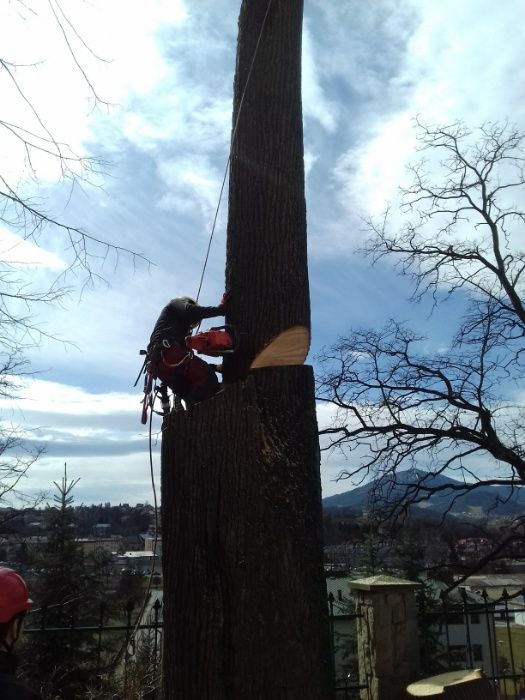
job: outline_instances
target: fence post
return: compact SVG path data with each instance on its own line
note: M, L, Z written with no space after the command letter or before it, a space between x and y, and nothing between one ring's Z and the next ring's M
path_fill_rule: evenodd
M360 694L361 700L400 700L407 697L405 690L407 685L418 677L419 667L419 647L415 591L421 584L415 582L384 575L378 575L352 581L348 584L356 599L357 612L360 616L357 620L357 637L360 685L365 687Z

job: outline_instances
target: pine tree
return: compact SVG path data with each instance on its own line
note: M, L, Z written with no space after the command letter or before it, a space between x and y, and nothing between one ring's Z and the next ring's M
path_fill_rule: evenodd
M66 464L61 482L54 482L57 492L53 497L54 505L46 508L47 543L44 548L36 554L33 566L39 573L31 589L35 612L39 617L38 622L46 631L32 638L24 655L27 660L25 672L34 679L38 679L41 685L51 697L70 698L79 697L78 688L91 676L96 664L95 647L96 641L92 633L58 631L57 628L65 628L98 623L98 613L103 592L103 581L96 568L91 565L76 538L76 526L72 492L79 479L68 480ZM37 624L32 620L31 627Z
M85 563L83 553L75 537L76 523L72 504L74 499L71 493L79 479L67 481L67 468L65 464L62 483L54 482L58 492L53 497L55 505L46 509L46 528L48 540L42 554L42 576L37 584L37 589L41 597L39 602L46 610L45 615L57 625L68 622L72 612L84 598L85 588Z

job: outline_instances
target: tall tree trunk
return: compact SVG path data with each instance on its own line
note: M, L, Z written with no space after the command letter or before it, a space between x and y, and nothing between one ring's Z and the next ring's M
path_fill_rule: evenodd
M309 326L309 312L300 83L302 0L272 0L247 89L246 81L269 0L244 0L241 10L234 98L234 123L243 103L232 153L226 284L233 294L227 317L242 333L241 350L226 360L226 389L210 400L171 415L165 422L162 449L162 510L165 619L164 670L165 697L189 700L282 699L321 700L332 697L325 583L322 563L320 465L312 368L303 365L248 370L254 357L274 336L293 325Z
M234 125L239 120L232 146L228 210L226 288L232 292L227 318L241 333L240 351L224 362L226 382L244 376L256 354L279 333L295 325L310 326L310 310L308 281L301 92L301 58L302 0L273 0L261 35L268 0L245 0L241 8L236 72L234 86Z
M326 592L321 559L319 461L311 367L297 366L256 370L245 382L232 385L228 390L189 412L174 413L163 439L163 535L165 603L165 698L273 700L280 699L320 700L330 697L329 645L326 622Z

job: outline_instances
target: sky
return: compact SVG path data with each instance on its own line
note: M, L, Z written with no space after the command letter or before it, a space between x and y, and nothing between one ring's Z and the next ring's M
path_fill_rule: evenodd
M80 266L68 273L73 254L64 233L48 227L26 242L15 225L0 225L0 259L9 265L10 274L36 292L56 283L71 290L57 305L34 308L35 322L45 335L31 337L27 355L35 375L22 380L16 400L0 399L2 425L22 428L27 446L44 446L45 454L34 464L22 486L26 492L50 491L67 461L69 477L81 479L75 490L76 502L152 502L147 434L140 422L140 387L132 388L141 365L140 348L145 346L160 309L173 295L196 295L228 155L239 0L90 0L69 2L65 16L56 0L46 4L13 1L0 7L0 58L14 65L17 87L6 70L0 72L0 175L67 225L83 228L90 236L141 254L151 262L89 244L96 279L92 285ZM380 215L398 196L398 186L406 180L406 165L416 159L414 119L442 124L461 119L473 128L488 120L508 120L525 129L525 65L522 59L522 2L399 0L305 0L303 47L303 102L313 345L308 361L316 367L315 353L352 327L379 326L390 318L424 323L424 310L408 306L410 287L387 263L374 266L356 250L366 237L363 217ZM74 159L68 162L80 179L74 184L46 152L33 152L31 160L6 123L19 125L42 138L52 134L64 154L96 159L87 178ZM217 304L223 293L227 199L223 199L200 300L205 304ZM335 478L345 464L340 454L322 456L322 484L325 497L349 489L349 483ZM154 427L155 473L159 483L158 433L161 418ZM319 425L329 420L329 409L319 406Z

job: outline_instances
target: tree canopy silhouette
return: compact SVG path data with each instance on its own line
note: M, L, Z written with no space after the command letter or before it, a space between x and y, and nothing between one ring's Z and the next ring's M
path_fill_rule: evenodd
M524 416L522 389L525 342L524 278L525 256L522 245L525 216L524 135L508 124L488 123L474 131L459 122L446 126L427 126L418 122L419 145L424 157L410 168L412 184L402 190L401 225L392 232L389 213L380 221L368 219L370 237L363 251L375 263L382 260L396 264L400 273L412 279L414 304L430 297L434 308L448 301L449 327L440 329L439 343L393 319L383 329L355 329L320 354L323 371L319 380L319 398L335 406L334 423L322 430L329 448L340 448L349 454L354 466L343 471L342 477L382 476L382 483L395 485L395 498L390 488L381 488L378 497L385 518L402 520L414 504L422 504L442 489L454 492L454 502L467 492L492 484L525 485ZM525 518L516 517L494 545L500 554L524 533ZM458 485L436 484L434 476L445 473L462 482ZM427 472L416 479L406 477L412 466Z

